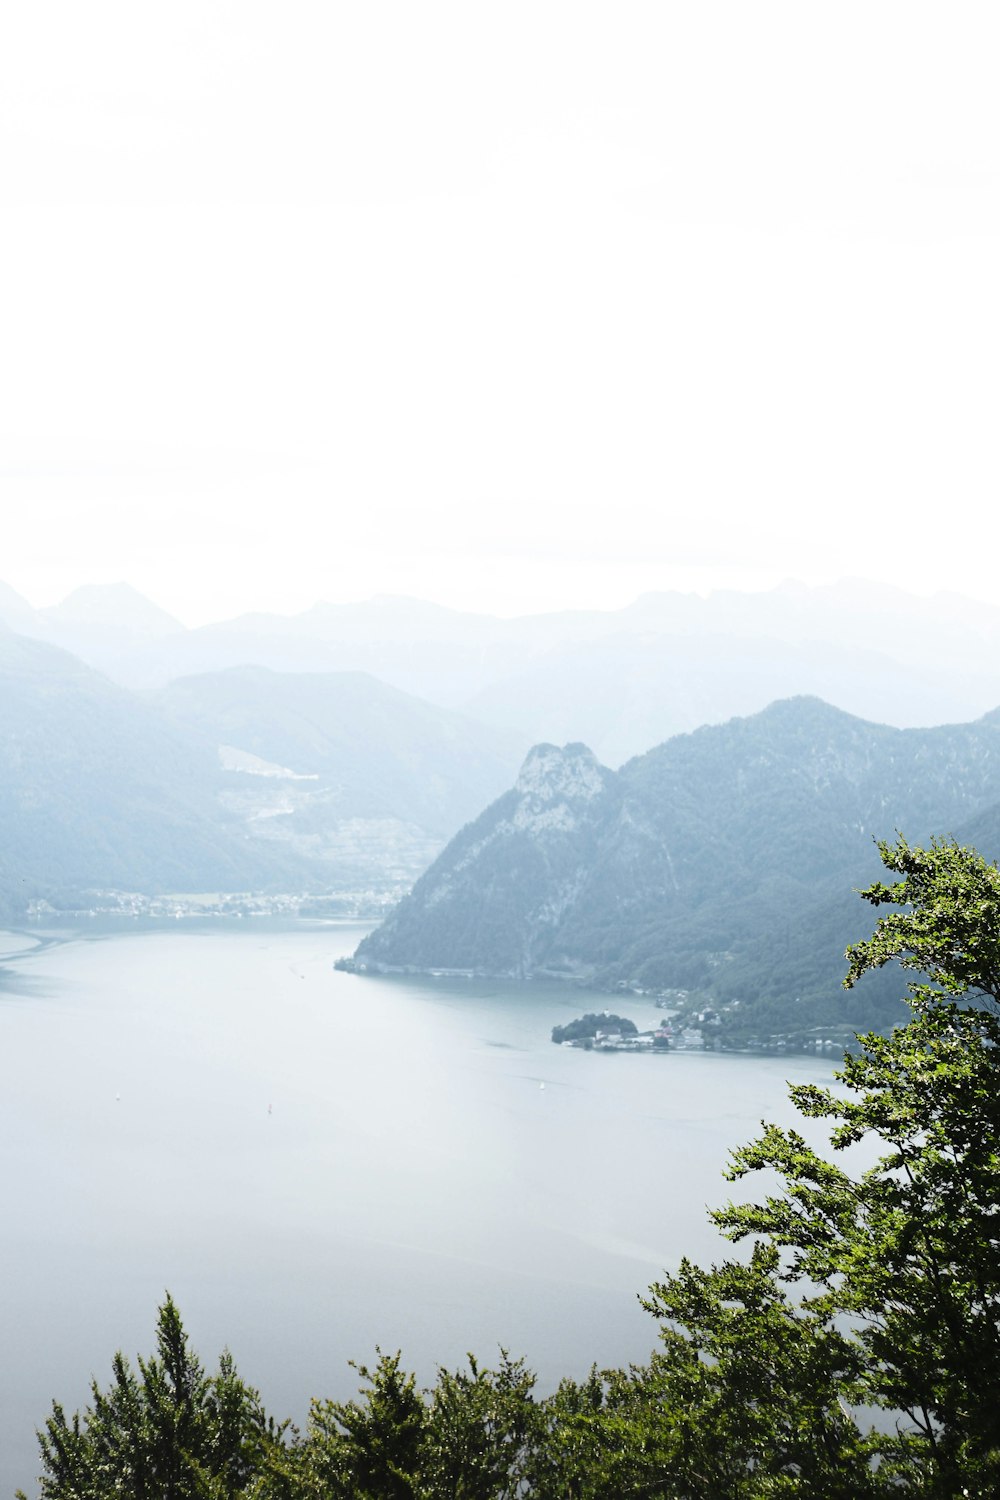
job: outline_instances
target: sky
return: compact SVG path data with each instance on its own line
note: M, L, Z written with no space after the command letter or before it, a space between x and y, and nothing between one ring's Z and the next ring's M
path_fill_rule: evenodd
M1000 603L994 548L1000 465L1000 93L995 84L1000 12L994 3L685 3L285 1L34 0L5 16L0 61L0 579L42 606L82 584L126 580L190 626L257 608L292 614L313 604L396 592L505 615L571 607L619 608L647 589L765 588L789 576L820 583L851 574L930 593L942 587Z

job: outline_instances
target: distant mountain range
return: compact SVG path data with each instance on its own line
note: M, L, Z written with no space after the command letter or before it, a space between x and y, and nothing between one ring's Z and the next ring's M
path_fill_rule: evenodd
M43 900L61 909L93 904L95 891L144 893L389 891L407 887L466 818L510 781L526 743L424 703L359 673L283 676L253 667L176 682L158 694L135 694L115 684L63 650L0 626L0 910L10 917Z
M861 717L902 728L972 720L1000 703L1000 609L942 593L929 599L850 580L815 589L792 583L762 593L650 594L619 611L574 611L506 619L453 611L411 599L385 597L348 605L320 604L294 617L256 614L190 631L127 586L80 588L59 606L36 611L11 590L0 587L0 617L17 631L65 648L127 688L160 688L179 677L254 665L285 673L366 672L393 687L532 741L584 741L612 767L676 734L757 711L778 698L812 694Z
M722 1008L727 1034L740 1038L781 1030L806 1033L814 1026L884 1024L893 1017L900 976L876 975L848 995L841 990L845 945L871 931L872 912L851 893L881 871L872 838L902 831L913 842L954 832L992 852L1000 847L1000 713L970 724L922 730L899 730L866 722L809 697L776 703L761 713L673 738L614 772L580 744L538 746L529 753L515 786L458 834L405 899L359 947L355 962L368 968L469 970L490 975L560 975L598 986L687 991L699 1004Z
M424 877L362 951L361 961L391 966L573 975L592 985L682 990L722 1007L735 1030L819 1023L834 1011L848 1022L891 1014L889 979L877 976L846 998L839 989L844 942L867 931L871 916L849 891L877 874L872 835L955 833L1000 852L1000 783L995 706L1000 700L1000 611L942 595L932 602L855 583L825 590L788 585L765 594L647 595L625 610L497 620L397 598L316 608L291 619L259 615L191 632L126 586L80 589L60 605L40 612L0 584L0 912L10 917L43 900L61 908L90 904L94 892L368 892L384 902ZM962 721L940 728L895 728L942 718ZM532 739L541 742L507 793Z
M242 844L235 825L218 817L218 773L198 747L171 729L156 712L64 652L5 630L0 633L0 696L3 730L0 743L0 899L8 913L22 911L33 899L74 906L81 891L106 888L149 891L230 889L262 884L268 873Z

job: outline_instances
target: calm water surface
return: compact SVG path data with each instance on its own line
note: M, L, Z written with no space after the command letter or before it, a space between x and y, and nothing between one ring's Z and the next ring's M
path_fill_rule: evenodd
M488 1361L500 1344L527 1358L546 1386L590 1367L646 1358L656 1331L635 1296L684 1253L706 1260L721 1251L704 1214L727 1195L720 1175L731 1147L752 1136L762 1118L791 1120L784 1080L830 1080L829 1063L695 1054L601 1056L552 1046L550 1027L602 1002L565 988L473 982L376 980L334 972L332 961L354 949L363 928L255 926L65 934L56 942L0 933L0 1136L5 1204L0 1302L0 1496L32 1483L37 1470L33 1432L56 1397L72 1410L86 1401L91 1374L106 1382L113 1351L149 1352L156 1307L169 1287L207 1364L228 1344L244 1377L259 1386L272 1412L303 1420L310 1395L349 1396L358 1382L347 1361L398 1348L423 1379L472 1350ZM619 1006L643 1027L656 1015L648 1001Z

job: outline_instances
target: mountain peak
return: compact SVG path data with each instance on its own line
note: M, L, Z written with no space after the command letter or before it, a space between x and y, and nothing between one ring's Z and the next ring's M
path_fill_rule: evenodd
M561 748L551 744L544 743L534 746L527 754L514 789L520 796L533 798L540 802L565 801L590 801L603 791L607 773L591 750L581 743L570 743Z
M15 620L19 621L29 617L33 614L32 606L24 598L8 585L0 580L0 618L10 621Z
M153 638L183 631L181 623L126 582L105 585L91 584L78 587L57 605L48 608L42 612L48 619L61 625L75 625L119 629L139 633Z

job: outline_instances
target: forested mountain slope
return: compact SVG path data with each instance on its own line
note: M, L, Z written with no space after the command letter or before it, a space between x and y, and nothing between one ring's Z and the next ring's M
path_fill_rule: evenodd
M879 1015L883 995L896 992L886 976L876 976L846 998L840 991L845 943L860 935L852 887L871 881L879 866L873 840L900 830L915 841L952 832L984 816L1000 799L1000 726L996 718L927 730L898 730L861 721L812 698L779 701L758 715L673 738L613 773L580 745L535 747L515 787L458 836L390 917L359 948L356 961L371 966L472 969L493 974L566 973L610 989L618 984L690 990L723 1006L738 1000L742 1029L840 1016L846 1024Z

